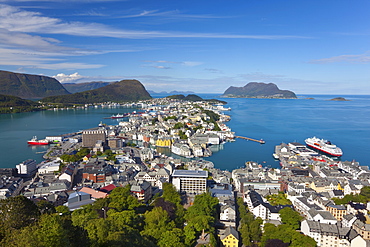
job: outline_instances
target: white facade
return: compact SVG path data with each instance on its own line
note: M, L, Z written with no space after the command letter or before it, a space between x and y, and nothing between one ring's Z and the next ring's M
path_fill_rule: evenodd
M36 161L31 159L29 159L25 161L15 166L18 170L18 174L23 175L32 175L37 169L36 165L37 165Z
M181 170L174 170L173 174L172 175L172 182L178 191L184 192L192 194L201 194L205 192L206 192L206 188L208 173L207 171Z

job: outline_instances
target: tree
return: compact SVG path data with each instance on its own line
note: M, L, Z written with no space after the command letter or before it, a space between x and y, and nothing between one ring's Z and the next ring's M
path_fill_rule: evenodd
M158 246L161 247L185 247L184 240L183 232L182 230L178 228L174 228L174 229L164 232L161 238L158 242Z
M41 200L36 203L36 204L41 214L42 214L49 213L47 214L55 213L56 211L54 205L50 202L46 200Z
M8 230L11 231L14 229L20 229L33 223L36 222L40 215L40 213L36 205L30 200L23 196L18 196L14 197L8 197L10 198L0 200L0 232Z
M140 206L140 204L137 199L137 198L132 195L131 194L130 189L130 185L128 185L124 187L116 187L111 193L109 197L110 199L109 208L113 208L118 211L121 211L129 209L134 209L139 206Z
M160 207L154 207L153 210L149 211L145 213L145 224L144 229L142 233L144 235L150 236L151 237L157 241L162 238L162 236L164 232L172 230L175 226L174 222L170 220L170 219L167 212Z
M290 226L295 230L300 228L300 223L303 218L298 212L289 207L282 208L279 212L281 219L282 223L286 224Z

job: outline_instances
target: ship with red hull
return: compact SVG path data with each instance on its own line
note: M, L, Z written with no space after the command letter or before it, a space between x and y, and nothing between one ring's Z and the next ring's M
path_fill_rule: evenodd
M47 145L51 143L49 141L44 139L45 140L38 140L36 136L35 136L30 140L26 142L30 145Z
M306 145L312 148L320 151L330 155L332 156L339 157L343 155L343 153L341 149L327 140L322 139L315 137L311 137L313 138L307 138L305 141Z

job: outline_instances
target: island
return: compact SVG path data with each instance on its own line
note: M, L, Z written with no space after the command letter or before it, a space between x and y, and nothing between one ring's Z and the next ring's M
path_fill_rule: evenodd
M333 101L349 101L349 100L342 97L337 97L329 100Z
M227 89L221 97L228 98L265 98L286 99L296 99L297 97L295 93L291 91L287 90L281 90L273 83L263 83L251 82L243 87L234 87L232 86Z

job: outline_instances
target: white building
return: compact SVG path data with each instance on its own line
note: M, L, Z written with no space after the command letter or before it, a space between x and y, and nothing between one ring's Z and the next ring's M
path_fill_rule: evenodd
M57 161L53 160L55 161L48 162L41 165L38 169L39 174L52 173L58 171L59 171L60 163L61 162Z
M18 174L22 176L30 176L34 175L37 171L37 166L36 160L29 159L27 160L26 160L15 166L18 170Z
M205 192L206 192L207 183L208 171L188 170L174 170L173 174L172 175L172 182L178 191L193 194L201 194Z

